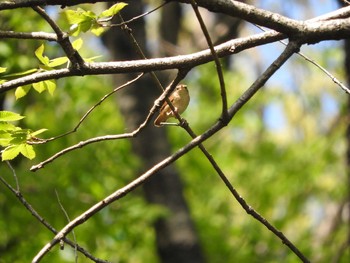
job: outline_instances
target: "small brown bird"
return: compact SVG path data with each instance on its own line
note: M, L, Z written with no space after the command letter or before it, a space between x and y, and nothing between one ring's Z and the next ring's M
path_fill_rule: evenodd
M189 93L186 85L181 84L177 86L176 87L174 91L169 97L169 99L172 104L177 112L179 114L183 113L186 109L189 103L190 99ZM162 126L161 122L166 122L169 118L174 117L175 117L175 115L166 101L165 101L160 110L160 112L154 123L154 125L158 127Z

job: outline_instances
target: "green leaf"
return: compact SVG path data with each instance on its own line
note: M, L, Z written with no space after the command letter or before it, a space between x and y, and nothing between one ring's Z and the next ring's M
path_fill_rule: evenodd
M80 9L76 10L67 10L63 12L69 24L74 25L72 24L77 24L81 23L85 19L83 15L84 10Z
M98 24L96 24L92 26L91 31L94 35L99 36L105 31L105 28L102 27Z
M4 122L5 120L5 122L10 121L15 121L20 120L24 118L24 116L22 116L16 113L7 111L0 111L0 121Z
M7 68L5 67L0 67L0 73L6 72Z
M48 64L49 67L52 68L62 65L68 62L69 61L67 57L60 57L50 60L50 62Z
M83 40L80 38L76 39L76 40L72 42L72 45L74 49L78 50L82 47L83 43Z
M53 80L47 80L43 82L45 83L44 84L46 88L49 92L52 96L56 88L56 82Z
M56 88L56 84L54 80L46 80L37 83L33 83L32 85L35 90L40 93L41 93L46 90L47 90L52 96Z
M44 49L44 45L43 44L39 46L40 47L36 49L35 54L36 56L43 65L48 65L49 61L49 58L45 56L43 56Z
M0 122L0 133L6 131L8 134L8 131L13 130L15 130L16 126L10 123L6 122Z
M26 144L20 144L19 147L20 145L19 149L20 147L20 153L21 151L22 155L29 159L31 159L35 158L36 155L34 149L32 145Z
M30 133L30 136L34 137L48 130L49 129L42 128L44 129L40 129L34 132Z
M40 81L42 82L34 83L32 85L33 87L37 92L41 93L46 89L44 83L44 81Z
M21 86L16 89L15 94L16 100L25 96L29 91L31 87L31 85L24 85L26 86Z
M21 151L21 149L20 145L11 145L3 150L2 155L2 161L9 160L11 160L18 156L18 155Z
M23 72L21 72L5 75L0 77L3 79L12 79L23 76L29 75L38 71L37 69L30 69Z
M115 4L108 9L102 12L99 16L99 18L111 17L115 15L116 14L127 5L127 3L121 2L116 4Z
M94 23L96 23L97 18L96 14L91 11L86 11L78 7L77 11L72 10L68 10L64 12L64 16L65 15L68 22L68 23L72 25L70 29L70 34L74 36L76 36L80 34L80 32L87 32L91 28Z
M13 144L17 144L17 145L21 144L26 143L29 132L29 130L27 129L17 129L19 130L12 131L11 134L12 139L11 139L10 143Z

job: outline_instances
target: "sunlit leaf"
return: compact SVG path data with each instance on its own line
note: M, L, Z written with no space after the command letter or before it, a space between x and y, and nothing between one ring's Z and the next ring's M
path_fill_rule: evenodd
M102 12L99 16L99 18L110 17L114 16L116 14L127 5L127 3L121 2L116 4L115 4L108 9Z
M20 120L24 118L24 116L22 116L16 113L7 111L0 111L0 121L6 121L4 122L11 121L15 121Z
M37 69L31 69L21 72L10 74L2 76L0 77L3 79L12 79L23 76L29 75L33 73L37 72Z
M60 58L56 58L51 60L50 61L48 64L49 67L53 68L64 64L68 62L69 61L67 57L58 57Z
M101 27L101 26L97 24L93 26L91 30L91 31L94 35L99 36L105 31L105 28Z
M9 132L7 131L15 130L16 126L11 123L7 122L0 122L0 133L6 131L7 134Z
M54 92L56 88L56 82L53 80L46 80L45 82L44 80L44 85L45 85L47 90L48 90L51 95L53 95Z
M38 135L48 130L49 129L42 128L44 129L40 129L34 132L30 133L30 136L34 136L33 137Z
M43 44L39 46L40 47L36 49L35 54L36 56L43 65L48 65L49 61L49 58L45 56L43 56L44 49L44 45Z
M42 82L34 83L32 85L33 87L37 92L42 93L44 90L45 92L46 87L45 86L44 81L40 81Z
M21 149L20 145L13 145L4 149L2 153L2 159L3 161L7 160L11 160L18 156L19 152L20 154Z
M78 50L82 47L83 43L83 40L80 38L76 39L76 40L72 42L72 45L74 49Z
M20 151L23 155L24 156L29 159L31 159L35 158L36 155L34 149L32 145L26 144L21 144L19 145Z
M15 94L16 100L25 96L29 91L31 87L31 85L24 85L26 86L21 86L16 89Z
M7 68L5 67L0 67L0 73L6 72Z
M79 24L82 22L86 20L86 11L80 8L76 9L78 10L68 10L64 11L64 14L69 24L73 25L74 24Z

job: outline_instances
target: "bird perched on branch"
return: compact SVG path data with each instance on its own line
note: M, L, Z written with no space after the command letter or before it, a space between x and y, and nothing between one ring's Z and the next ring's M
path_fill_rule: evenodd
M189 103L190 99L189 93L186 85L182 84L181 84L177 86L173 92L169 97L169 99L178 114L179 114L183 113L186 109ZM160 112L154 123L155 126L158 127L162 126L162 123L166 122L169 118L174 117L175 117L175 114L171 109L167 102L165 101L160 110Z

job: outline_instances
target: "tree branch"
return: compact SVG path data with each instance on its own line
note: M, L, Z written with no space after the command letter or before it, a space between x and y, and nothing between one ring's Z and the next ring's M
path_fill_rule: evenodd
M130 192L142 184L157 172L166 167L197 146L215 134L225 126L226 124L219 120L209 129L201 135L198 136L189 143L170 156L163 160L133 181L104 199L70 222L54 237L52 241L44 246L34 258L32 262L34 263L39 262L46 253L77 226L83 223L95 214L111 203L125 196ZM299 44L292 42L287 47L285 50L274 62L252 85L231 107L228 112L231 119L267 81L293 53L299 50ZM267 228L273 232L300 258L305 262L309 262L301 252L280 232L271 225L263 218L254 217L263 223ZM250 206L246 207L241 204L246 210L248 214L254 215Z
M57 35L52 33L40 32L20 32L8 31L4 31L0 30L0 39L14 38L15 39L33 39L42 40L53 41L57 41Z
M136 72L136 73L153 71L170 69L187 68L191 68L212 61L213 58L210 49L191 54L164 58L158 58L143 60L112 62L86 63L86 67L80 71L73 68L60 69L37 73L8 81L0 85L0 94L2 93L20 86L51 79L57 79L70 76L92 75L107 74L118 74ZM219 57L221 57L237 53L250 48L268 43L274 42L284 38L284 35L271 31L243 38L228 41L223 44L216 46L215 50Z

